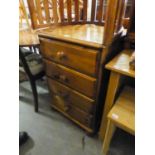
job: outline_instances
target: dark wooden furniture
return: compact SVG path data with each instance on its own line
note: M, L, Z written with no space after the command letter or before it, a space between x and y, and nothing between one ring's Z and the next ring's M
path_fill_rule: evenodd
M104 65L108 54L109 48L113 39L118 33L121 34L125 32L122 26L122 21L126 4L124 0L109 0L106 9L106 14L103 18L104 6L103 8L104 1L100 0L98 4L96 0L91 0L92 4L90 8L87 0L83 0L83 11L82 20L79 16L79 1L77 0L72 1L68 0L66 2L67 4L65 8L63 0L58 0L56 4L56 0L52 0L52 4L45 0L44 1L44 7L37 1L28 0L29 10L33 28L35 29L44 28L37 31L40 41L41 52L43 56L45 65L46 75L48 78L48 83L52 98L51 102L51 106L79 125L89 133L93 133L97 131L99 127L103 105L100 98L101 82L103 78L102 71ZM67 17L64 17L64 10L67 9ZM73 18L72 11L76 14ZM99 9L95 8L97 4Z
M26 73L29 79L33 94L34 98L34 108L35 112L38 112L38 97L36 85L36 80L41 79L45 74L44 70L43 69L43 64L38 64L31 66L30 65L27 61L25 56L24 55L24 51L23 47L28 47L37 48L39 46L39 42L37 34L34 32L30 30L22 30L20 31L19 32L19 56L23 66L22 66L20 71L22 71ZM35 60L40 55L36 56L38 55L34 53L27 56L28 57L32 57L31 59ZM23 69L24 67L24 71Z

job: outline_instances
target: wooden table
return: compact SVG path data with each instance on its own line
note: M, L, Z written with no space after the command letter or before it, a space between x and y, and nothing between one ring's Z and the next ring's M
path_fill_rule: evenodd
M35 31L27 29L20 29L19 34L19 51L21 47L35 47L39 45L40 43L39 44L39 39L37 33ZM26 74L24 73L26 72L21 72L20 70L19 75L19 77L20 81L24 81L28 79Z
M39 39L37 33L35 31L31 30L23 29L25 30L20 30L19 33L19 46L22 47L27 47L36 46L40 44L39 41Z
M32 89L32 91L34 98L34 108L35 112L38 112L38 95L36 85L36 80L37 80L43 77L45 73L44 72L42 69L41 64L35 64L36 69L38 66L39 70L34 73L31 69L31 65L28 64L26 60L23 52L22 51L22 47L27 47L31 48L35 50L38 46L40 44L38 36L36 32L32 30L20 30L19 33L19 53L20 59L22 63L21 71L20 69L19 72L20 75L23 71L28 78ZM24 80L23 76L21 80ZM34 69L34 64L33 67ZM24 67L24 71L23 69Z
M133 50L124 50L117 56L108 63L105 67L107 69L111 71L107 94L105 103L103 115L99 134L102 139L104 139L105 134L107 125L107 116L110 110L111 109L114 102L114 101L118 86L119 86L120 77L123 75L133 78L135 78L135 71L131 69L130 68L129 64L131 55L132 55Z

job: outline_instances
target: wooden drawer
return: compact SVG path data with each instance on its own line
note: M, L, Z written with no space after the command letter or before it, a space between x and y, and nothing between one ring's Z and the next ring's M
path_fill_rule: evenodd
M85 75L71 69L67 68L63 66L52 62L44 59L45 65L46 74L56 80L78 91L89 97L94 98L95 94L96 84L96 79Z
M52 104L51 106L55 108L66 116L70 119L75 122L79 125L81 126L90 132L90 128L92 128L93 122L93 116L88 114L73 106L69 105L67 109L64 110L59 103L55 102L57 103ZM52 99L56 97L54 95Z
M95 109L95 105L94 100L91 99L71 89L56 81L49 78L48 77L48 82L49 88L51 92L53 97L52 102L55 105L60 109L64 111L65 111L67 107L71 105L75 106L83 111L85 111L87 113L93 113Z
M72 68L76 69L81 72L85 73L89 75L96 76L98 66L97 62L98 54L97 50L95 50L88 48L74 45L61 42L57 41L49 40L51 39L40 38L40 44L42 55L46 58L54 61Z
M88 114L73 106L69 106L68 110L67 108L67 113L73 118L76 120L77 120L81 123L89 127L92 127L93 121L92 123L93 119L92 121L93 117L93 116Z

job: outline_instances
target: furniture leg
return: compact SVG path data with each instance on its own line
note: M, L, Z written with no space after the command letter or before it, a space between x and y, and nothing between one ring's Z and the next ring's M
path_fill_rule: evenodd
M35 81L31 81L30 79L30 84L32 89L34 100L34 108L35 112L38 112L38 95Z
M31 52L35 52L33 50L33 46L30 46L29 48Z
M120 74L115 72L111 72L109 84L107 93L106 100L105 102L103 115L100 128L100 133L99 133L101 138L104 139L105 134L107 125L107 116L114 102L116 91L117 93L117 89L119 85L120 78Z
M116 126L109 120L107 125L105 137L103 145L103 150L102 148L103 152L103 155L107 155L107 154L110 144L113 134L116 128Z
M33 47L34 53L37 53L37 48L35 47Z

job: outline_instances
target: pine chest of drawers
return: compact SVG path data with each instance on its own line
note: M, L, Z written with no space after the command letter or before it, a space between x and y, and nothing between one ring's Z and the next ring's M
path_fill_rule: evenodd
M58 111L77 124L84 129L89 133L95 133L98 122L98 118L99 104L98 100L99 92L99 80L101 68L101 60L102 47L96 47L89 45L89 46L74 42L75 43L64 40L46 37L47 36L40 35L40 47L41 53L43 57L45 68L49 89L51 93L52 100L51 101L51 106Z

